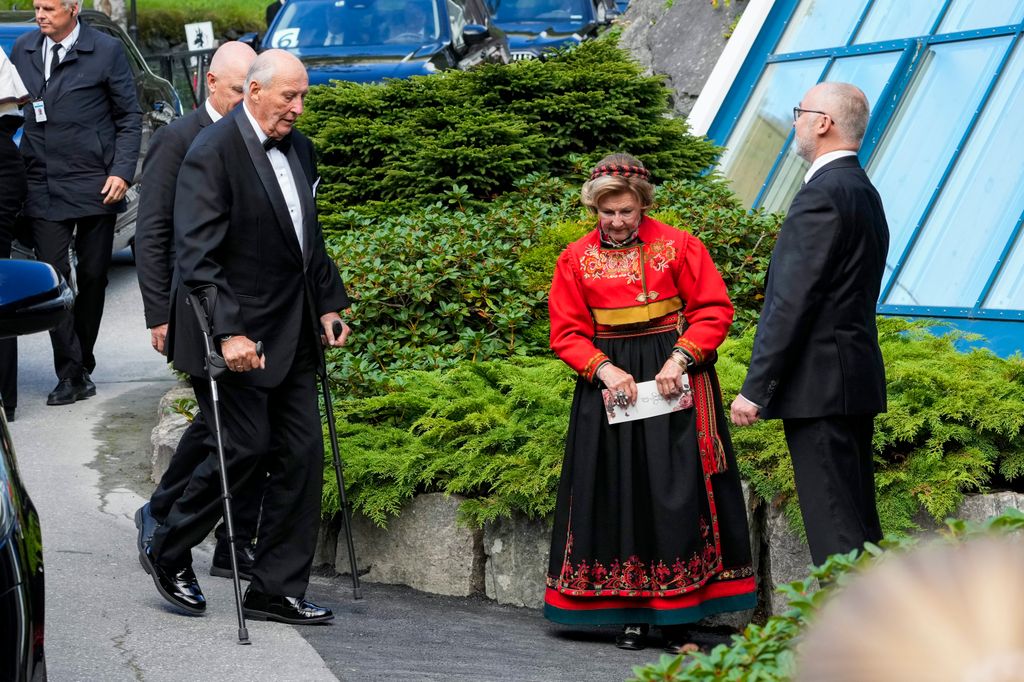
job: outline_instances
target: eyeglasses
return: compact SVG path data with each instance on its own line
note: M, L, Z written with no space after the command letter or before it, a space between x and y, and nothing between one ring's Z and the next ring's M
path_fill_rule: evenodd
M798 107L793 107L793 117L794 123L797 121L801 113L813 113L820 114L825 116L829 116L830 120L832 117L825 112L817 110L813 110L805 109ZM834 125L834 118L833 123Z

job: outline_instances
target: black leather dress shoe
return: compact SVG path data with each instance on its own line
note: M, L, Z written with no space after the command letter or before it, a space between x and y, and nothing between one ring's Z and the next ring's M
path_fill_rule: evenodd
M83 399L97 395L96 394L96 385L91 379L91 377L88 371L83 370L80 379L79 384L82 389L82 396L78 399Z
M134 517L136 528L138 529L137 540L137 545L140 563L146 572L151 573L145 555L151 543L153 535L157 525L157 521L152 515L150 509L150 505L148 502L137 510Z
M165 567L153 562L150 549L148 548L140 557L144 563L144 567L151 576L158 591L167 601L192 615L200 615L204 613L206 608L206 601L193 570L190 566L177 568Z
M621 649L632 650L642 650L646 647L645 639L648 629L647 625L626 624L623 628L622 632L616 637L616 646Z
M231 564L226 542L218 542L215 549L210 570L210 575L218 577L232 578ZM236 556L240 580L251 581L251 572L255 556L253 547L249 545L236 549Z
M246 591L243 603L243 608L245 617L257 620L267 620L297 625L327 622L334 618L334 614L330 609L318 606L306 600L302 597L297 598L291 597L268 595L255 590L250 586Z
M78 379L67 378L61 379L53 391L48 396L46 404L52 406L72 404L78 400L87 398L90 395L95 395L95 388L93 385L93 393L89 394L86 386Z

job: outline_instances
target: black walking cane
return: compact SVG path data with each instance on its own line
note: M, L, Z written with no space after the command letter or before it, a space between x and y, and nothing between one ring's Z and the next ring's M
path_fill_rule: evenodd
M352 533L351 516L346 494L340 456L332 403L328 380L325 350L321 344L321 361L320 370L321 386L333 456L333 460L339 492L339 498L347 544L353 585L353 598L357 600L362 599L361 588L359 582L356 557ZM341 320L335 320L331 327L335 338L339 337L343 330Z
M216 303L216 287L211 284L193 289L187 296L187 301L194 313L203 336L205 351L204 359L213 401L213 422L220 470L224 515L230 550L230 558L238 621L238 634L239 644L251 644L246 627L242 603L242 597L235 545L235 537L231 507L231 496L228 482L219 411L219 398L217 380L227 369L224 359L214 348L211 339L209 318ZM256 342L256 355L263 356L262 342Z

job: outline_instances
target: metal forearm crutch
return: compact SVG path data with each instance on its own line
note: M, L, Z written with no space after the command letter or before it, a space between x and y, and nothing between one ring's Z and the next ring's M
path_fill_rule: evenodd
M231 507L231 497L228 481L219 410L219 398L217 380L227 369L224 359L214 348L211 338L210 317L216 303L216 286L206 285L192 290L187 297L187 301L194 313L203 336L205 353L204 362L209 380L213 404L213 424L220 470L224 515L230 550L230 558L238 622L238 636L239 644L251 644L247 631L242 603L242 597L239 573L235 548L235 537ZM262 343L257 341L256 348L257 355L262 355Z
M339 493L339 500L347 543L353 587L353 598L357 600L362 598L353 539L351 515L346 494L332 404L327 374L326 353L324 348L321 344L321 356L320 375L322 392L328 429L331 442L334 466ZM341 320L335 320L331 327L335 338L339 337L343 330Z

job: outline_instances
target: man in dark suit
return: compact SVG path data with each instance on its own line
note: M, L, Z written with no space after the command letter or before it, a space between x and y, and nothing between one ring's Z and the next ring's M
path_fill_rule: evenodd
M77 294L73 316L50 332L58 384L48 397L47 405L65 405L95 395L96 389L90 375L96 364L93 351L102 317L116 214L125 210L124 194L134 179L141 141L141 117L132 70L120 42L78 20L79 0L33 0L39 29L20 36L10 55L33 99L25 107L25 123L21 149L27 169L28 193L23 212L29 218L37 257L53 266L71 282L69 248L73 240L78 262L75 271Z
M187 116L157 130L153 135L143 167L143 178L135 238L136 268L144 305L146 324L150 331L153 348L163 354L172 299L175 260L173 218L176 182L181 163L191 143L201 130L226 115L242 101L245 77L257 54L245 43L233 41L224 44L214 53L206 76L208 96L204 104ZM135 518L139 533L137 544L140 554L145 552L157 524L164 521L173 503L183 492L195 467L209 454L205 443L211 437L204 415L199 413L184 433L164 475L148 502L136 512ZM248 579L253 556L251 541L255 534L259 509L260 491L256 490L249 494L239 494L234 507L239 548L237 554L240 573ZM212 575L230 576L230 558L225 528L222 523L217 530L218 541L211 568Z
M782 418L793 465L796 486L813 561L819 565L832 553L846 552L882 537L875 500L872 454L873 417L886 409L886 388L883 361L878 342L875 311L888 248L889 234L881 199L855 157L868 121L868 102L860 89L845 83L820 83L809 91L793 114L798 154L811 163L802 188L793 200L772 255L765 296L747 377L730 410L735 425L750 425L760 418Z
M311 142L292 128L301 111L309 80L300 60L284 50L268 50L256 58L246 80L244 104L222 120L202 130L188 151L178 175L174 213L178 276L176 309L168 331L167 350L177 369L191 375L201 411L208 415L214 404L205 373L202 336L186 295L198 287L214 287L209 307L210 327L230 372L219 380L220 413L231 490L239 490L253 472L269 472L258 543L243 607L249 617L301 624L333 619L333 612L304 600L319 527L323 461L323 446L315 382L320 342L340 348L350 332L337 313L349 303L335 264L328 257L316 216L313 189L317 181ZM161 596L189 613L203 613L206 602L191 567L191 548L200 543L221 515L219 466L212 452L195 470L184 492L174 503L164 523L157 527L145 558ZM261 341L266 354L258 355L256 341ZM341 334L335 337L333 323L341 325Z
M286 0L274 0L266 7L265 14L266 25L269 27L276 17L276 16L285 3Z

